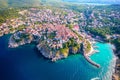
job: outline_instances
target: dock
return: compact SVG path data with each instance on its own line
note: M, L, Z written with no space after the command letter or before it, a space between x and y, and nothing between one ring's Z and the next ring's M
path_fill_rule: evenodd
M100 68L100 65L91 60L88 56L87 57L85 53L83 53L84 58L91 64L98 68Z
M100 65L91 60L86 54L85 52L84 45L82 42L82 48L83 46L82 51L84 57L89 63L98 68L100 68Z

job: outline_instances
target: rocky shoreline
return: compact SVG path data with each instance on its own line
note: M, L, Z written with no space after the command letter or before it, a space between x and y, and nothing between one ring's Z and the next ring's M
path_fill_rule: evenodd
M64 55L59 51L52 51L48 48L47 48L45 44L43 45L44 44L39 44L36 46L37 48L43 56L49 59L51 59L51 61L56 61L60 59L67 58L68 55L64 56L66 55ZM24 40L23 41L19 43L15 43L13 39L12 40L13 34L10 38L9 43L9 47L11 48L15 48L25 44L31 43L33 40L29 40L28 42ZM71 53L76 54L81 52L80 48L81 49L80 47L77 51L72 50L72 48L69 48L67 52L67 54ZM95 51L91 45L91 51L90 49L89 53L86 54L86 56L90 56L91 55L95 53L94 50ZM56 54L57 54L57 55L56 56ZM93 53L93 52L94 52L94 53Z
M59 51L52 51L48 48L47 47L44 43L44 46L43 44L39 44L36 46L37 48L43 56L49 59L51 59L51 61L56 61L60 59L67 58L67 57L69 55L65 55ZM23 41L19 43L15 43L13 39L12 38L13 36L10 37L9 46L11 48L15 48L25 44L28 44L32 42L32 40L30 40L27 42L28 41ZM71 53L70 52L75 54L79 52L81 50L79 49L78 51L74 51L69 48L67 52L67 54Z
M120 80L120 58L118 56L119 53L116 52L116 49L114 45L112 45L113 47L113 51L116 56L117 59L116 59L115 72L113 73L112 80Z
M115 60L116 60L115 66L114 69L115 69L113 75L112 76L112 80L120 80L120 58L118 57L118 53L116 53L116 48L114 44L110 43L112 45L112 49L114 54L116 58Z
M67 56L65 56L61 54L58 54L61 52L57 51L51 51L45 47L37 45L37 47L40 52L40 54L41 52L43 56L49 59L51 59L51 61L54 61L52 62L59 60L60 59L67 58L68 54ZM56 54L57 54L57 55L56 56Z
M37 44L36 46L37 48L43 56L54 61L64 58L68 58L66 57L71 53L75 54L79 52L80 52L80 45L82 42L78 36L78 35L68 28L63 25L57 26L52 25L48 27L49 26L43 25L41 26L43 27L38 26L34 28L28 27L25 29L21 31L19 31L15 33L10 37L9 42L9 47L11 48L15 48L25 44L28 44L32 42L36 42ZM63 30L58 29L60 28L63 28Z
M118 57L116 61L115 72L112 77L112 80L120 80L120 59Z

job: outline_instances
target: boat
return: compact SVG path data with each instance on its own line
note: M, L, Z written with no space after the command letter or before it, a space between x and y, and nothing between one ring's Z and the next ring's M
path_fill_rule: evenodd
M100 78L98 77L94 77L96 78L92 78L91 80L100 80Z

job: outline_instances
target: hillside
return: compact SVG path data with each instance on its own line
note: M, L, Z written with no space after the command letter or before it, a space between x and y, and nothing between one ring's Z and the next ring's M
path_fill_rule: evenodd
M0 8L13 7L25 7L36 6L34 7L42 5L49 6L56 6L54 7L66 6L62 4L66 3L68 3L61 0L0 0Z
M0 0L0 8L7 7L8 5L8 4L7 0Z
M14 7L28 6L36 6L40 5L40 0L0 0L0 8L9 7L13 6Z
M21 7L26 6L34 6L45 5L43 4L48 5L50 5L59 6L64 3L69 2L74 3L72 2L81 3L94 3L107 4L119 4L120 2L119 0L108 0L110 1L106 0L0 0L0 8L9 7L10 6L19 7L23 6Z
M86 3L94 3L107 4L120 4L120 0L63 0L61 1L69 2L73 2Z

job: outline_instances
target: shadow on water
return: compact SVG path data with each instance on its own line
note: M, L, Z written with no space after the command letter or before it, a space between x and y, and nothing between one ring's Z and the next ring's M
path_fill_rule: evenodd
M45 60L49 63L53 63L51 60L43 56L42 53L38 50L36 46L33 48L33 49L36 54L38 58Z
M39 58L43 58L42 54L40 52L36 47L36 45L33 49L38 57Z

